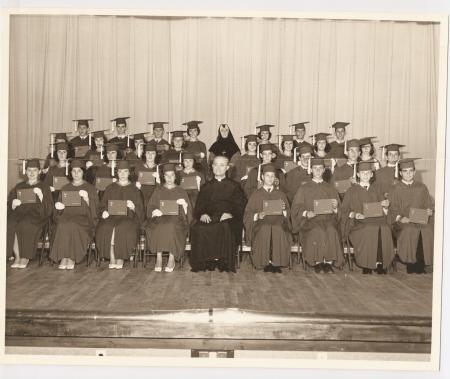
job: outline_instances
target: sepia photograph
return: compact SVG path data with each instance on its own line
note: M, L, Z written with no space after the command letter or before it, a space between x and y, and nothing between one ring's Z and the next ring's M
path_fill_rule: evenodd
M440 368L448 33L448 15L257 11L118 10L3 8L2 77L2 129L5 140L0 158L4 169L4 218L2 240L6 248L0 268L4 286L1 363L20 364L309 368L434 371Z

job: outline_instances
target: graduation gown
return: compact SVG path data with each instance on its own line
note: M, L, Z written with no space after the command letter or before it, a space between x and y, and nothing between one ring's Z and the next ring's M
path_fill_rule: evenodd
M205 143L201 141L197 140L198 141L186 141L186 146L187 144L186 150L195 154L199 154L203 152L204 156L202 159L199 155L195 157L196 166L202 173L205 177L205 179L208 173L207 155L207 151Z
M183 188L176 186L171 189L166 188L164 185L157 185L147 205L147 220L144 226L146 231L147 245L149 250L153 253L167 251L173 254L176 260L180 260L184 254L189 227L192 221L192 207L188 196L186 192ZM152 212L156 209L160 209L160 200L176 200L184 199L188 205L186 215L182 206L179 206L179 215L173 216L169 215L165 215L158 217L152 217Z
M250 170L244 188L244 192L248 200L249 196L258 189L258 166L257 166ZM279 181L278 187L282 192L286 193L287 190L286 185L286 181L284 172L280 169L276 169L276 177ZM261 174L262 172L262 166L261 168Z
M180 178L187 177L194 177L199 176L201 179L200 184L200 188L206 182L205 177L202 173L195 170L191 171L192 172L187 173L183 170L182 170L180 171L179 172ZM192 208L195 208L195 206L197 199L199 191L198 189L190 189L185 191L187 192L187 193L191 202Z
M247 175L247 167L254 167L258 166L261 162L259 158L255 155L244 154L240 156L236 159L235 164L228 172L228 176L232 179L240 183L242 188L244 188L247 179L241 180L241 178Z
M98 209L98 216L100 220L96 229L96 246L99 252L100 258L110 258L110 249L113 230L115 228L114 251L115 259L129 259L135 247L140 234L140 228L145 219L144 208L141 192L131 183L123 187L117 183L111 183L106 189ZM110 215L105 219L102 218L103 211L108 210L108 200L131 200L135 206L134 212L127 207L127 215Z
M246 202L245 196L238 182L226 177L220 181L214 178L202 186L198 196L196 205L194 211L195 219L198 220L191 229L190 236L192 249L190 258L191 266L220 258L224 259L229 270L235 273L235 255L237 250L237 246L241 243L242 238L243 218ZM210 223L199 221L202 214L208 214L211 219ZM223 213L230 213L233 217L230 219L219 221Z
M141 185L141 186L140 190L143 196L143 202L145 207L146 207L149 200L154 191L157 184L153 185ZM142 172L149 172L153 173L157 171L156 170L157 166L156 165L152 168L148 168L146 164L144 164L136 167L134 171L133 182L134 182L138 181L139 173Z
M363 203L380 202L384 200L384 196L375 185L370 185L368 191L359 184L353 186L348 189L340 206L342 213L341 224L343 236L348 236L354 248L356 264L360 267L372 269L376 269L378 246L378 239L379 233L381 230L382 256L383 269L389 267L395 256L391 230L384 215L380 217L372 218L366 218L362 220L358 220L349 216L351 212L364 214L363 207Z
M345 144L345 142L339 143L336 141L332 141L330 144L331 148L330 153L329 151L330 157L340 159L345 159L347 158L344 152Z
M89 201L89 205L81 198L81 206L77 207L66 207L62 210L55 210L54 215L54 220L52 228L52 238L51 249L49 257L55 262L57 262L64 258L69 258L77 263L81 261L86 254L86 249L89 242L94 238L95 232L95 228L98 222L98 217L97 213L98 205L98 198L96 190L91 184L85 182L77 187L71 183L64 186L61 190L68 191L77 191L84 190L88 193ZM62 194L60 193L58 200L61 202Z
M347 163L343 165L338 167L335 167L333 175L332 175L330 180L330 184L334 187L336 181L347 180L353 177L354 171L354 165L351 165ZM341 200L342 200L345 194L339 194ZM352 186L354 185L356 184L352 184Z
M339 207L336 213L325 215L318 215L309 219L303 215L303 211L314 211L314 205L312 201L322 199L336 199L340 204L340 201L337 190L331 185L324 181L318 183L311 181L301 186L295 196L291 208L292 233L299 233L299 238L305 259L309 265L313 265L317 262L328 261L334 261L334 265L337 267L341 266L344 262L343 250L339 228L340 212Z
M388 194L390 188L398 182L398 180L395 176L395 167L392 167L386 166L384 167L379 169L376 173L376 179L374 184L376 185L383 194Z
M180 150L176 150L171 148L170 150L164 152L161 157L161 164L167 163L171 161L174 163L178 162L182 162L182 153L181 156L181 161L180 158L180 153L181 153L185 151L184 149Z
M275 168L284 169L284 163L285 161L289 161L293 162L294 158L294 154L290 155L292 156L287 156L281 153L276 157L276 158L274 161L274 165L277 167Z
M328 183L330 183L333 173L331 169L332 168L325 168L325 170L323 176L323 180ZM316 158L329 159L334 158L331 153L331 151L327 153L326 154L324 157L319 156L315 150L312 157ZM336 163L335 170L337 165Z
M107 163L105 163L105 164L97 168L94 178L93 184L95 188L95 185L97 178L115 178L111 173L111 167L108 167ZM98 191L99 202L100 200L101 202L104 192L105 191Z
M61 167L61 168L56 165L55 166L51 166L48 171L45 178L44 183L47 186L53 186L53 178L56 177L66 177L66 167ZM60 190L56 190L52 192L53 200L53 202L56 202L59 196Z
M70 144L74 146L88 146L89 144L89 136L87 135L84 139L79 136L77 136L73 138L69 141ZM93 140L92 138L91 143Z
M253 264L256 269L261 269L268 265L270 260L274 266L288 266L291 251L292 239L290 217L290 209L287 197L283 192L274 188L270 193L265 188L260 188L251 195L245 210L244 217L244 224L246 232L245 237L247 245L252 247L252 260ZM287 217L270 215L256 221L254 221L255 215L263 211L263 200L283 200L286 206Z
M416 263L416 252L420 234L422 235L423 250L425 265L433 265L433 259L434 237L433 222L433 218L430 218L428 224L402 223L396 220L397 216L405 217L409 217L410 208L430 209L434 211L434 205L428 191L427 187L423 184L414 180L410 187L402 181L400 181L390 189L388 196L389 203L390 203L388 220L392 226L393 234L397 239L397 254L404 263Z
M130 136L128 143L128 137L126 136L122 138L120 138L117 136L112 138L107 142L109 143L113 143L117 144L122 155L122 157L126 156L126 150L129 148L133 150L135 150L135 146L134 141Z
M86 180L88 183L93 185L94 183L95 178L97 170L98 170L99 166L91 166L90 168L86 170ZM95 149L92 149L87 151L83 159L87 161L95 159L100 159L100 152ZM105 161L106 157L106 152L104 148L103 149L103 161Z
M29 185L27 180L16 185L10 192L8 201L7 228L7 254L9 258L12 254L15 236L17 234L20 258L34 259L41 232L51 216L53 211L53 202L52 195L47 185L39 181L32 185ZM22 204L13 210L11 206L14 199L17 199L17 191L19 190L35 188L36 187L40 188L43 194L43 198L42 203L36 195L36 204Z
M292 204L295 195L297 191L300 187L305 182L311 181L311 174L308 174L308 170L303 168L301 165L290 171L286 174L286 194L290 204Z

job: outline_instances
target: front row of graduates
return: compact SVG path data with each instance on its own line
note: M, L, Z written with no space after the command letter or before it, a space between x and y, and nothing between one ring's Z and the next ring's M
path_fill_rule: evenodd
M85 162L80 160L72 161L69 174L70 181L62 190L77 191L81 198L81 207L64 207L61 190L55 203L48 186L39 181L39 160L27 160L26 165L27 180L16 185L10 194L8 210L7 251L16 255L12 268L25 268L28 262L35 254L41 230L53 215L50 258L60 262L59 269L71 269L83 259L88 244L94 237L101 258L110 259L109 267L119 269L131 255L142 230L145 230L149 250L157 254L156 271L162 271L162 252L168 251L170 255L165 271L171 272L184 253L187 234L190 230L192 271L215 270L235 272L235 255L242 238L242 231L244 224L246 243L252 247L252 261L255 268L276 273L288 265L293 235L297 234L307 263L315 268L316 273L333 273L333 266L339 267L344 263L343 243L348 238L354 249L357 266L363 267L363 273L384 273L394 258L393 234L397 241L397 251L400 258L407 266L408 273L423 273L433 262L433 220L425 224L413 223L408 219L410 208L427 209L428 215L433 216L434 206L425 185L414 180L415 171L414 160L404 160L398 165L403 179L391 188L386 198L377 186L369 184L373 174L370 162L361 162L358 167L359 182L349 188L342 202L336 189L322 179L326 167L322 158L312 158L309 163L312 176L301 184L293 199L291 207L287 196L280 190L276 167L270 163L263 165L260 173L261 185L250 195L247 205L244 192L240 184L226 176L230 161L224 156L216 156L212 166L214 178L202 186L194 208L186 191L178 185L179 175L174 164L164 164L159 185L155 187L145 207L142 194L137 185L130 180L130 165L128 161L117 161L118 180L107 187L100 202L94 187L85 181ZM372 218L364 218L363 203L382 202L384 216ZM126 200L127 212L123 215L109 215L107 203L111 200ZM332 199L332 214L314 214L314 200ZM263 201L280 200L283 205L281 215L264 214ZM179 207L179 215L163 215L159 204L164 200L175 200ZM37 202L22 204L17 193L24 189L33 189Z

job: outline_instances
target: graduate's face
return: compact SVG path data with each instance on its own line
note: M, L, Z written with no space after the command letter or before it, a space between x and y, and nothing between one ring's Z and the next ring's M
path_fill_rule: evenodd
M371 148L371 144L361 145L361 150L362 154L366 155L370 155Z
M118 135L122 135L125 134L126 128L127 128L125 124L118 124L116 125L117 133Z
M188 132L183 132L183 140L186 141L190 140L190 135L189 137Z
M188 133L191 138L197 138L198 134L198 132L197 128L192 128L194 129L188 129Z
M303 140L304 137L306 132L305 129L297 129L295 132L297 140L298 139Z
M276 177L275 173L271 172L267 172L263 174L262 177L264 184L268 186L272 186L274 182Z
M413 169L411 166L411 168L407 168L401 169L400 173L401 173L403 179L407 181L409 181L413 180L416 172L414 167Z
M194 160L192 159L184 159L183 162L185 168L189 170L192 169L194 162Z
M314 165L311 167L313 178L316 179L321 179L323 175L325 169L323 165Z
M359 171L357 174L357 175L360 179L360 182L365 183L369 183L370 179L372 178L373 174L372 170L369 170L365 171Z
M272 159L273 155L272 151L268 150L264 150L266 151L261 152L262 162L265 163L270 163Z
M182 148L183 143L184 141L183 137L176 137L172 139L174 147L179 149Z
M84 136L83 137L87 135L89 131L89 128L85 125L78 125L77 129L80 136Z
M145 154L145 156L147 163L154 163L155 159L156 159L156 155L157 153L153 151L146 151Z
M83 171L80 167L76 167L71 169L73 170L71 171L73 179L76 182L81 181L83 178Z
M164 173L164 178L167 184L169 185L173 185L175 182L175 177L176 179L175 172L173 171L168 171Z
M229 133L229 129L228 126L223 126L225 127L220 127L220 131L221 137L225 139L226 138L227 138Z
M388 162L392 164L393 163L397 162L397 161L399 157L399 152L397 151L389 151L387 154Z
M104 142L103 137L98 137L100 138L95 138L95 143L97 147L103 146Z
M293 147L293 141L285 141L284 144L284 150L287 151L292 151Z
M119 181L123 182L128 181L128 178L130 173L129 169L118 169L117 172L119 180Z
M61 162L62 161L67 159L67 150L58 150L57 152L58 158Z
M345 128L337 128L335 131L335 135L338 140L342 140L345 136L346 133Z
M109 151L107 152L107 156L108 160L116 160L117 158L117 151L113 150L114 151Z
M257 149L257 143L255 142L248 142L247 147L248 147L248 151L251 152L255 152Z
M311 157L311 153L303 153L305 154L301 154L300 159L301 163L305 168L308 164L308 162Z
M38 179L38 176L41 170L35 167L28 167L26 170L26 174L28 178L30 181L34 181Z
M227 170L229 169L228 161L226 158L220 157L216 157L213 162L212 166L214 175L220 177L225 175Z
M260 137L262 141L265 141L269 140L269 136L270 132L268 131L261 131L260 134L261 137Z
M347 153L349 161L356 161L358 158L359 153L359 149L355 147L351 147L353 148L348 149Z
M326 147L326 141L322 140L318 141L317 142L317 150L320 151L324 151Z
M164 131L164 130L165 129L157 127L159 128L154 128L153 131L155 138L160 139L162 138Z
M134 140L135 144L135 145L137 149L137 146L144 144L144 140L142 139L136 139Z

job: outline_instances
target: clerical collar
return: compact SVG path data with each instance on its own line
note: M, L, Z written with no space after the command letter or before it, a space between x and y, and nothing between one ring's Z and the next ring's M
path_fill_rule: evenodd
M396 166L395 162L394 164L388 163L387 166L393 168L397 167Z
M219 182L220 182L226 178L226 176L225 176L221 178L217 178L217 176L215 176L215 179Z
M407 185L411 185L414 181L415 180L412 180L408 182L403 179L402 178L402 182Z
M323 179L318 180L314 178L311 180L318 184L322 183L323 181Z
M273 184L272 186L269 186L263 185L263 187L266 191L271 192L274 188Z
M85 139L89 136L81 136L80 134L80 138L84 140Z
M120 135L116 136L120 139L123 139L127 136L125 135L120 136L122 135Z

